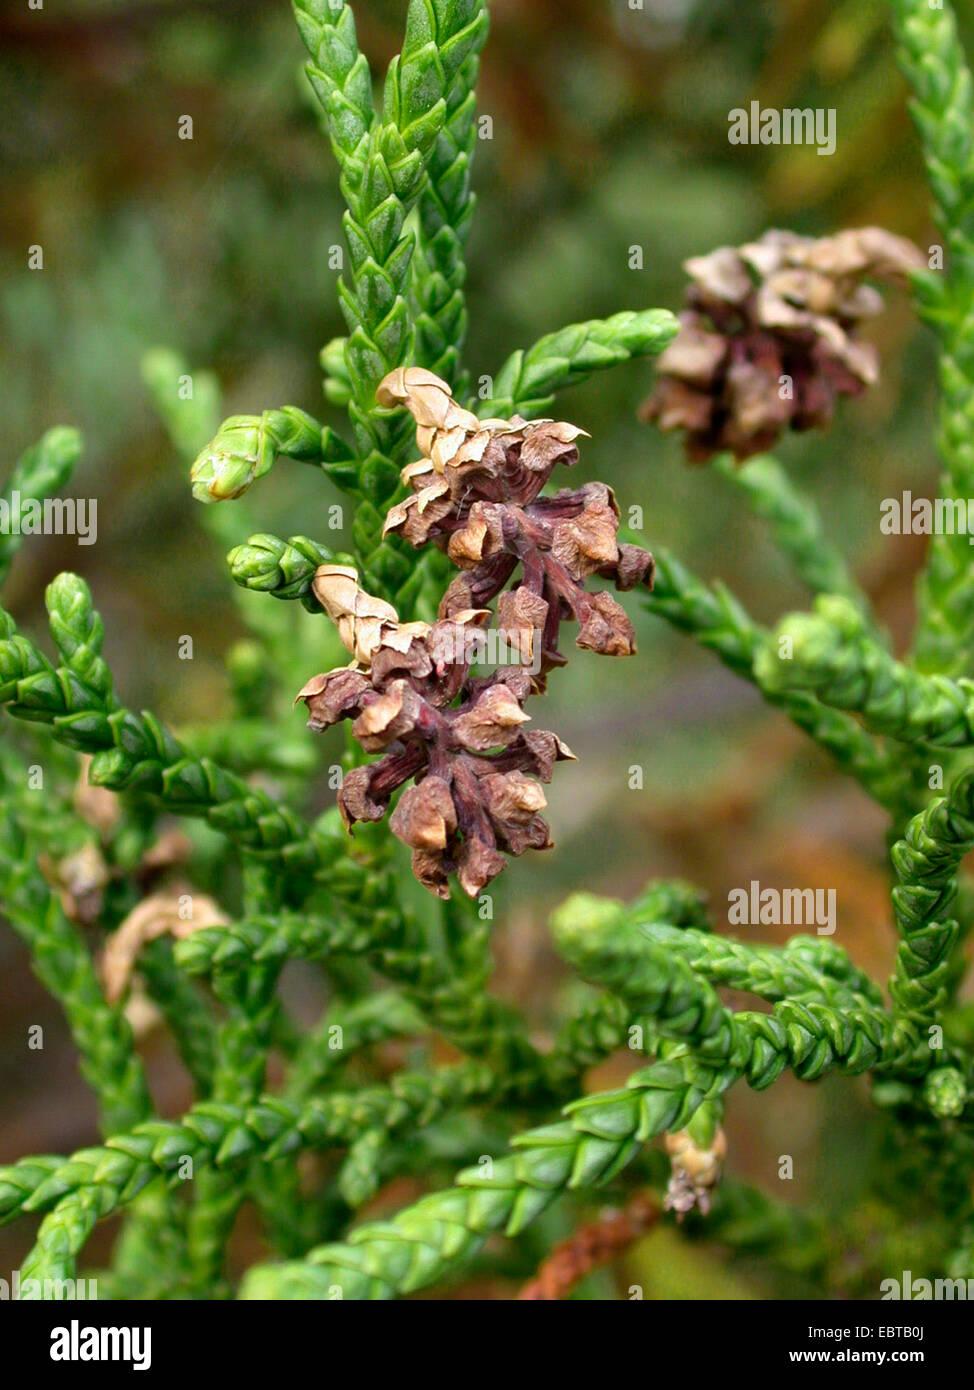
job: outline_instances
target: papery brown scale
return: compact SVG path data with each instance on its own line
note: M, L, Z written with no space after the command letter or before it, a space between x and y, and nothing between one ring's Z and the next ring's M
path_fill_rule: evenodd
M451 562L461 569L471 569L480 564L491 551L491 520L482 502L477 502L471 509L464 525L452 533L449 540L447 552ZM500 526L494 525L493 548L494 554L500 547L499 543L502 535Z
M538 647L547 620L549 605L541 596L521 587L503 593L498 604L498 623L508 642L515 648L520 661L526 665L531 665L540 654Z
M564 422L549 422L527 429L519 453L519 463L532 472L542 471L549 475L556 465L573 466L578 460L578 450L574 441L586 432Z
M753 288L751 279L736 248L722 247L704 256L688 259L684 264L684 268L694 281L697 288L706 298L737 305L743 303Z
M457 815L448 783L438 776L430 775L421 782L406 789L402 794L390 821L390 828L397 837L413 849L428 851L444 850L457 827Z
M570 748L548 730L521 731L516 740L501 752L476 763L480 775L485 776L493 772L518 770L536 776L543 784L551 781L555 763L561 761L576 761L575 757Z
M389 645L382 645L372 658L371 667L373 683L381 687L398 677L412 677L416 679L423 679L433 674L434 666L428 646L425 642L413 642L403 651Z
M366 751L375 752L382 750L414 730L421 713L421 698L406 680L394 680L386 691L366 705L352 726L352 733Z
M327 564L318 567L312 582L313 593L336 625L345 646L360 663L367 664L373 652L380 643L383 624L398 623L398 615L392 605L368 593L358 586L357 572L349 567Z
M614 565L618 558L618 544L617 540L618 516L614 509L599 502L592 502L577 517L553 523L551 553L576 580L588 577L606 566Z
M792 407L791 403L782 397L778 389L779 374L752 361L744 361L733 364L727 377L727 394L738 439L745 443L769 430L775 433L786 425Z
M488 811L494 821L503 824L508 822L525 825L547 805L543 787L517 770L506 774L500 773L489 774L480 780L480 785Z
M681 317L681 329L677 336L658 358L658 371L662 374L672 374L688 385L707 387L711 385L727 353L727 340L718 333L707 330L696 323L697 316L685 313Z
M414 850L411 861L412 871L418 882L425 888L441 899L450 899L449 874L452 870L442 855L434 851Z
M505 858L493 845L489 845L474 837L466 837L462 843L457 854L457 867L458 877L462 888L471 897L477 897L487 885L505 869Z
M465 609L482 607L494 599L517 568L517 556L499 552L474 570L459 574L451 581L439 605L439 616L445 618Z
M554 847L548 824L539 814L524 823L511 821L497 828L499 840L503 848L514 857L519 857L529 850L541 851Z
M371 793L372 769L368 767L358 767L345 774L337 799L337 803L347 828L356 822L371 822L383 819L387 806L387 799L379 800L374 798Z
M682 429L688 432L690 440L704 436L710 429L715 411L715 402L711 395L676 378L661 376L651 397L640 407L639 418L647 422L655 421L664 433Z
M452 731L458 743L471 752L484 752L492 748L508 744L517 736L520 726L530 718L522 709L510 689L501 683L490 687L477 696L470 708L453 722Z
M358 714L364 697L373 688L363 674L353 669L341 669L312 677L294 699L304 701L308 712L308 726L316 732L332 726L350 714Z
M589 596L591 601L576 638L576 646L610 656L630 656L636 651L634 628L626 612L616 600L604 590Z
M550 782L555 764L560 761L575 761L575 755L567 745L553 733L546 731L525 731L521 738L528 755L530 769L544 782Z
M432 625L426 646L435 669L442 672L448 665L465 663L467 654L471 648L472 635L487 625L492 615L488 608L460 610L449 619L441 619Z
M652 555L640 547L623 542L618 549L618 556L614 566L597 572L603 577L613 578L619 591L627 591L642 585L652 589L655 566Z

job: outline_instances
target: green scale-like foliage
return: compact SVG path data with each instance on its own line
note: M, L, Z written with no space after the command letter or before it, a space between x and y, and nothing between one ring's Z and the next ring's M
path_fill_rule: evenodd
M484 0L410 0L402 49L389 66L379 103L348 3L293 0L310 83L339 172L347 252L338 295L348 332L321 349L326 404L347 415L336 427L293 405L219 421L216 377L195 372L168 350L148 354L142 373L178 456L187 461L213 537L232 548L228 563L248 637L227 654L231 717L172 733L154 714L126 708L105 658L103 624L84 580L62 573L46 591L52 647L23 634L0 608L0 700L9 737L0 754L0 884L4 913L65 1016L97 1105L103 1142L68 1156L34 1155L0 1170L0 1219L43 1218L21 1278L69 1279L98 1220L126 1213L104 1286L118 1297L230 1296L227 1249L240 1206L253 1202L273 1257L247 1272L237 1291L245 1298L387 1298L454 1280L476 1258L489 1269L502 1232L519 1260L537 1259L522 1233L557 1203L578 1218L599 1188L622 1192L660 1181L651 1141L680 1131L709 1144L739 1082L763 1091L788 1071L800 1080L869 1073L888 1136L874 1203L884 1233L896 1227L898 1192L923 1187L931 1269L971 1268L973 1016L959 993L972 900L961 862L974 844L974 778L964 754L974 742L974 607L969 546L938 537L923 579L915 655L898 660L812 500L769 455L715 470L754 509L815 606L764 628L722 583L705 581L659 545L648 611L699 642L794 724L890 816L891 921L899 939L888 994L828 938L798 935L779 947L730 937L690 884L658 880L630 904L578 893L552 914L550 935L577 983L546 1031L491 991L491 914L457 898L418 909L385 822L348 834L334 807L320 814L319 758L281 722L325 625L312 586L320 565L355 565L365 587L410 619L434 612L445 580L444 556L381 533L415 443L407 412L377 406L376 386L395 367L428 367L480 418L547 415L561 390L629 359L659 355L678 330L670 311L637 307L552 332L506 358L474 399L463 351L467 324L465 247L473 213L472 164L477 141L476 81L489 21ZM919 310L939 335L945 494L967 497L974 483L974 109L971 80L949 8L892 0L891 12L947 254L946 268L913 277ZM124 1003L106 991L98 954L144 903L146 870L168 816L204 823L182 869L217 895L226 919L139 944L134 969L194 1082L196 1100L179 1119L156 1114ZM726 1177L684 1230L757 1254L828 1289L841 1242L874 1207L825 1223ZM268 535L243 494L281 460L312 465L348 497L351 523L338 550L311 536ZM52 429L16 463L2 497L41 502L66 485L81 447L74 430ZM54 873L78 852L101 860L108 887L91 922ZM326 1004L311 1028L291 1016L278 986L292 962L321 975ZM391 1180L409 1175L429 1190L386 1220L357 1222L355 1213ZM593 1091L585 1072L626 1049L639 1061L622 1087ZM114 807L104 823L83 812L78 776ZM21 536L0 535L0 579L15 559ZM729 1007L724 990L762 1002L761 1011ZM390 1073L387 1043L405 1063Z

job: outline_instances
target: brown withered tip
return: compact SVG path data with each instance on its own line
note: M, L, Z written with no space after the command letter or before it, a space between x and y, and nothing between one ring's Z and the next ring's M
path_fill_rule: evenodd
M684 263L690 280L679 334L658 358L656 388L640 409L640 419L655 423L664 431L685 431L685 453L690 462L704 462L725 450L741 461L772 446L788 430L801 431L829 426L839 397L859 395L878 380L879 362L875 348L859 338L860 323L882 311L882 297L866 280L900 282L927 263L912 242L873 226L816 239L778 230L768 231L760 240L737 247L725 247Z
M676 1211L678 1221L689 1211L697 1207L705 1216L710 1208L712 1191L720 1179L728 1148L725 1132L718 1127L708 1147L701 1148L686 1129L667 1134L665 1138L665 1147L671 1161L671 1175L664 1200L664 1209Z
M104 904L104 894L111 878L111 872L100 847L93 842L85 842L76 850L58 859L42 852L38 857L38 866L45 878L58 895L63 910L68 917L83 925L90 925L98 920Z
M141 948L146 944L167 934L176 939L183 939L195 931L207 927L226 925L228 920L214 900L206 894L193 892L184 884L150 895L139 902L110 936L101 957L100 976L108 1003L118 1003L129 987Z

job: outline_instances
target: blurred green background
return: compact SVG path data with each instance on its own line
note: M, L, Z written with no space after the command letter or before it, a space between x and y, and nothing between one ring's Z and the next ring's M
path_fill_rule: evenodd
M49 0L41 12L19 5L0 16L0 79L6 98L0 133L0 379L3 383L4 475L22 448L55 422L81 426L87 449L71 490L98 499L98 545L80 550L70 537L35 538L20 552L6 598L25 628L41 622L43 586L61 568L78 568L90 582L108 629L107 652L127 703L154 707L177 727L220 711L226 698L222 656L242 630L221 549L203 529L184 471L141 385L140 360L146 348L165 344L220 378L226 414L294 403L338 424L322 401L318 349L342 328L327 250L341 239L336 174L302 77L303 51L286 0ZM921 168L881 0L643 0L495 0L479 95L493 135L479 144L474 180L480 202L469 246L469 365L474 375L496 370L508 352L565 323L636 306L680 307L684 258L782 226L810 234L876 222L928 246L933 241ZM562 977L546 943L546 913L573 888L628 896L652 875L686 875L705 886L721 919L729 889L750 881L837 888L840 943L882 977L892 957L879 813L714 659L630 604L641 648L633 662L615 664L581 653L553 681L538 721L564 737L581 761L559 771L549 797L556 850L523 860L497 882L497 989L533 1008L542 1037ZM872 330L883 352L883 381L865 400L843 407L831 435L787 439L779 455L822 504L831 536L846 549L899 644L908 636L922 540L881 536L879 501L906 488L923 495L935 486L933 352L902 294ZM563 395L559 412L589 430L577 481L601 477L644 513L644 532L707 577L723 577L761 620L807 601L726 479L682 462L679 444L636 422L652 368L636 362ZM835 1202L855 1192L869 1142L862 1099L849 1082L809 1089L782 1082L771 1099L735 1092L729 1126L733 1170L779 1192L777 1154L796 1155L795 1198ZM90 1138L90 1115L63 1032L43 1087L24 1088L16 1066L3 1063L2 1161L28 1151L69 1149ZM283 461L247 500L262 529L343 544L324 522L335 496L317 473ZM835 107L837 152L728 145L727 112L757 97L762 104ZM16 943L0 944L6 1037L40 1016L58 1027ZM738 1276L696 1254L666 1259L678 1296L767 1290L753 1270ZM404 3L365 0L356 7L361 42L378 72L398 46ZM27 247L44 246L44 271L27 269ZM194 636L194 661L176 659L180 635ZM643 247L644 270L629 269L629 247ZM193 139L177 136L182 115L193 116ZM645 773L641 792L628 787L634 764Z

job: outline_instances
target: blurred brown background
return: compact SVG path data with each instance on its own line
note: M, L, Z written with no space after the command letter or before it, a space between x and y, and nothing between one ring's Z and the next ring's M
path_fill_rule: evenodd
M286 0L67 0L36 13L21 5L0 17L2 201L0 240L0 372L5 430L3 469L51 423L79 424L88 446L72 490L98 499L98 545L79 551L71 538L35 538L21 552L5 598L27 629L40 621L44 583L65 566L85 573L107 622L108 655L127 703L153 707L175 724L204 718L225 699L222 655L239 630L220 550L201 529L184 473L140 385L143 350L164 343L220 376L226 414L293 402L323 416L317 349L342 328L326 251L341 238L335 170L300 77L303 52ZM779 225L810 233L875 222L928 245L932 239L918 152L894 63L884 0L646 0L640 12L620 0L495 0L479 98L494 134L479 146L474 181L480 200L469 249L470 369L492 373L511 349L565 323L633 307L680 305L683 259ZM729 889L749 882L837 888L840 943L882 977L892 954L880 815L746 685L634 605L641 653L627 665L580 655L552 684L544 719L581 757L550 789L557 848L498 881L498 988L538 1009L538 981L562 977L546 942L546 913L574 888L628 896L653 875L685 875L707 888L720 919ZM846 548L899 644L908 636L921 541L880 536L880 499L934 487L932 346L901 295L874 329L885 361L882 383L864 401L845 407L831 436L789 439L779 454L822 503L832 537ZM590 431L578 481L599 475L644 511L646 534L708 577L723 577L761 620L807 601L727 481L683 464L678 445L635 421L652 375L634 363L564 395L560 411ZM72 1148L91 1139L92 1114L61 1022L28 971L24 952L8 932L0 940L0 1159ZM729 1126L735 1172L770 1183L781 1151L796 1154L795 1196L837 1196L854 1182L868 1133L855 1088L780 1084L770 1099L736 1092ZM727 112L755 97L763 104L836 107L837 152L728 145ZM281 463L251 496L262 529L338 541L314 521L334 499L314 473ZM379 72L397 46L404 4L377 0L356 6L361 42ZM50 1030L43 1068L26 1078L4 1041L38 1020ZM684 1275L696 1297L728 1290L724 1276L701 1266ZM159 1068L160 1100L175 1109L187 1099L175 1071ZM24 1226L0 1234L0 1268L23 1246ZM195 661L176 662L176 638L193 634ZM44 245L44 272L26 270L27 246ZM644 270L628 269L628 248L644 247ZM176 137L182 114L193 115L194 139ZM627 788L631 765L644 768L643 791ZM761 1291L756 1274L732 1288Z

